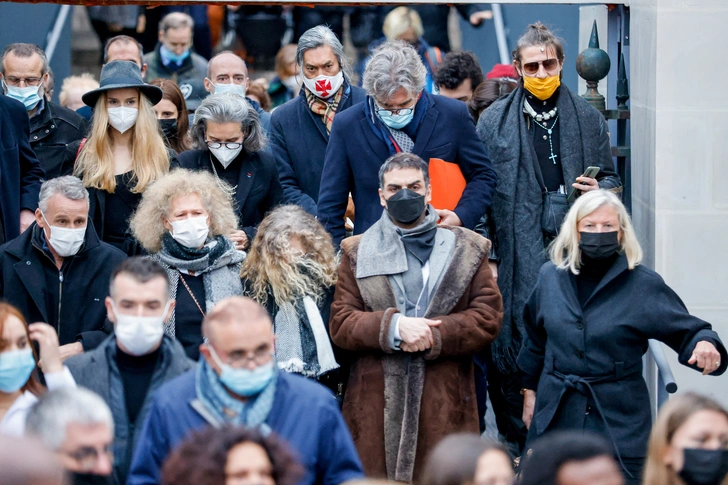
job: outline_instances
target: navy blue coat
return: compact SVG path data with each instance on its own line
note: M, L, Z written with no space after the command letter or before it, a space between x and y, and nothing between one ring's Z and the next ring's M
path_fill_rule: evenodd
M278 108L272 113L270 134L272 151L275 157L283 192L284 202L298 205L311 214L316 215L320 185L327 145L330 137L320 116L314 114L309 108L303 88L299 95ZM364 89L353 86L347 86L337 109L337 116L346 109L365 100L366 96Z
M609 439L610 433L622 458L634 459L645 457L651 422L650 400L647 387L642 375L642 358L648 347L648 339L658 339L677 351L680 363L686 366L698 341L704 340L714 344L721 354L721 367L711 375L721 375L728 365L728 355L718 336L708 323L690 315L682 302L657 273L643 266L629 271L626 256L620 255L582 308L578 300L576 278L570 271L557 269L551 261L542 266L537 283L526 305L525 312L526 335L517 362L524 375L522 384L529 389L537 389L535 410L529 431L529 441L550 430L563 429L591 430L600 433Z
M317 217L330 233L337 245L345 236L344 217L350 191L355 207L354 234L361 234L378 221L382 213L378 192L379 187L378 172L384 161L391 156L389 146L378 134L366 116L367 100L336 116L326 154L319 195ZM473 229L490 205L496 182L496 175L475 130L475 126L464 102L422 92L422 96L428 98L429 105L417 128L413 152L428 162L433 157L458 164L467 182L466 188L455 210L464 227Z
M336 399L326 388L301 376L279 372L273 405L265 423L277 434L287 442L306 470L306 474L298 485L338 485L349 480L363 478L362 466L350 435L339 410ZM127 485L148 485L161 483L160 472L164 459L191 431L216 423L209 422L197 410L203 405L197 399L195 384L196 371L192 370L162 385L155 394L135 451Z
M23 104L4 95L0 95L0 211L2 215L2 227L5 241L9 241L20 235L20 213L22 209L34 211L38 206L38 198L41 184L44 177L44 172L29 142L30 125L28 114Z

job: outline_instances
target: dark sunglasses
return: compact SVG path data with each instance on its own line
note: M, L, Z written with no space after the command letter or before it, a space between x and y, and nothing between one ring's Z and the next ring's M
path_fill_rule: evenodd
M541 64L547 72L556 69L559 65L559 60L554 58L551 59L547 59L542 61L530 62L522 64L523 71L529 75L533 75L537 73Z

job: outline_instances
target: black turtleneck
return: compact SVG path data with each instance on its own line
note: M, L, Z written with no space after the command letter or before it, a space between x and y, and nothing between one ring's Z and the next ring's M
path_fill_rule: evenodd
M151 353L143 356L134 356L126 353L117 346L116 359L121 376L124 389L125 402L128 418L130 423L134 423L143 406L160 354L161 344L160 347Z
M576 276L578 299L580 304L583 308L585 304L596 288L618 257L618 252L609 257L604 259L593 259L586 255L582 251L582 264L579 275Z
M558 190L560 185L564 185L560 147L560 121L554 122L554 118L536 123L530 115L526 114L529 130L533 136L533 144L540 166L545 186L550 193ZM526 98L533 109L538 114L550 111L556 106L560 88L558 88L553 95L545 101L540 100L526 91ZM557 156L555 165L551 158L551 148L548 137L548 132L544 128L552 129L551 140L554 152ZM571 189L567 186L567 192Z

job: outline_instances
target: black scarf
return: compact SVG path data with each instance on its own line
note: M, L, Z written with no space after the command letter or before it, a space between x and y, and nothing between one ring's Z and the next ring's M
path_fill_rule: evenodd
M201 248L189 248L176 241L169 232L165 232L162 239L163 249L159 252L164 254L164 256L170 256L175 260L192 263L191 265L187 265L176 263L175 268L198 272L209 267L214 267L219 258L232 249L232 243L225 237L221 235L212 238L217 244L206 244ZM199 267L193 263L202 262L204 259L204 267Z
M407 229L397 228L400 238L406 250L416 257L420 262L424 266L429 259L434 246L435 238L437 230L437 225L436 218L429 217L429 207L426 216L421 224L411 229Z

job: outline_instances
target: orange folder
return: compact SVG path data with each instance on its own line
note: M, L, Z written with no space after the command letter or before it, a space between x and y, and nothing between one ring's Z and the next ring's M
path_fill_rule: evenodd
M466 185L466 181L458 165L455 163L432 157L429 161L429 172L432 189L432 197L431 204L437 209L441 210L446 209L451 211L455 209L461 197Z

